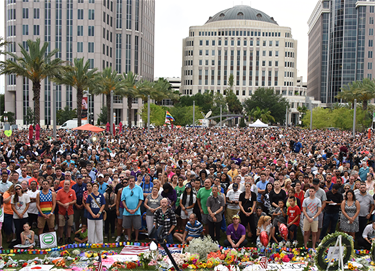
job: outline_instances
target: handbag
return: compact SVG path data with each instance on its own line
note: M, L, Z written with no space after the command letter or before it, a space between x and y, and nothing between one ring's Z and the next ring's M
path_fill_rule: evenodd
M107 214L105 210L103 210L102 214L103 212L103 220L105 221L107 218ZM90 195L94 201L95 201L98 206L100 206L99 209L101 206L92 195L91 193Z

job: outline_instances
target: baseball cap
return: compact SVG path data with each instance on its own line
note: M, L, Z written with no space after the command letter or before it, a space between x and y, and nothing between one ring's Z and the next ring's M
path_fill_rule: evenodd
M236 219L234 218L240 219L239 215L237 214L236 214L232 216L232 219Z
M314 178L313 180L313 184L315 184L316 185L320 183L320 180L318 178Z
M99 174L98 177L99 179L100 177L104 178L104 175L103 174Z
M308 174L304 174L304 178L309 178Z
M52 167L53 166L49 165L48 164L47 169L52 169Z
M185 188L192 188L192 187L191 183L187 183L185 186Z
M49 163L53 162L49 159L45 161L47 162L45 163Z
M233 183L233 189L236 190L238 189L238 184L237 183Z
M77 179L83 178L82 174L78 174L77 177Z

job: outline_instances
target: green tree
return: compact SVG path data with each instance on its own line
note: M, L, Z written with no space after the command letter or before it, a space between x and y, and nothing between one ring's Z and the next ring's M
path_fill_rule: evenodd
M8 117L8 121L7 122L12 125L13 124L15 124L15 113L11 112L6 112L8 113L3 113L3 115L1 117L1 121L4 122L5 122L4 119L5 116Z
M77 118L77 109L70 109L69 106L65 106L64 109L61 109L56 112L56 120L58 125L62 125L65 122L72 119Z
M183 126L188 125L192 125L193 123L193 106L186 106L182 107L172 107L168 109L168 110L174 118L175 120L174 124ZM196 124L200 124L198 122L198 116L201 116L200 112L203 110L199 106L195 106L195 118Z
M358 102L362 102L362 108L365 112L366 111L368 107L368 101L374 98L375 98L375 81L368 78L364 78L362 81L358 80L348 84L341 88L342 91L336 96L337 99L341 99L346 101L352 104L352 108L354 108L354 99L357 99Z
M214 94L213 101L212 115L215 116L221 115L220 114L220 105L222 108L222 114L227 113L226 98L220 93L217 92Z
M243 108L241 103L238 98L234 93L233 90L229 90L229 92L226 96L226 102L228 106L228 108L231 113L240 114L242 113Z
M166 109L161 106L156 105L152 103L150 103L150 123L155 125L156 126L161 126L163 125L165 121L165 117ZM148 109L147 107L148 105L146 104L145 103L141 112L141 116L142 120L146 125L148 120L147 113Z
M57 74L53 80L55 82L58 84L62 84L76 88L77 92L77 118L78 126L82 126L82 103L84 91L89 89L93 89L97 82L98 74L96 73L98 68L90 69L90 62L87 60L84 64L84 60L82 57L81 59L75 58L74 61L74 66L69 70L61 74Z
M127 113L128 119L128 125L130 128L131 124L131 118L132 100L138 97L137 90L138 85L137 80L137 75L132 72L133 71L129 71L127 74L125 73L122 75L124 83L124 94L127 98L128 110L128 115Z
M105 106L104 105L101 109L101 110L100 114L97 115L98 117L97 121L97 125L105 124L107 121L107 116L108 108Z
M46 42L41 46L39 37L36 41L28 40L27 42L28 50L21 44L19 44L21 52L21 57L18 57L15 53L6 53L13 57L2 62L3 68L0 74L14 74L17 76L21 76L32 81L33 99L34 103L35 119L34 124L40 124L40 97L41 81L47 78L52 79L58 74L61 74L69 70L69 67L61 65L64 63L61 59L57 58L52 59L59 50L58 48L48 53L48 42Z
M257 105L257 107L252 109L249 114L249 115L253 117L254 121L255 121L258 119L265 123L269 123L271 121L275 122L275 118L272 115L268 108L264 109L260 109Z
M35 114L33 110L29 107L27 107L27 111L25 117L25 124L32 124L35 118Z
M239 127L243 128L246 127L245 118L241 118L240 120Z
M271 115L275 118L275 122L282 123L285 119L285 114L288 103L286 99L279 94L275 94L273 88L258 88L253 94L250 98L245 100L244 105L246 112L250 113L252 109L257 107L257 106L261 109L268 109L271 113Z
M118 75L117 71L113 70L112 71L112 67L109 67L105 69L99 74L98 81L98 83L95 88L92 89L92 93L96 95L104 94L106 97L106 105L109 110L107 110L107 122L110 122L111 114L111 94L112 90L114 95L124 96L125 91L124 86L124 79L123 81L121 75Z
M182 96L177 104L175 104L175 107L180 107L191 106L193 105L193 101L195 101L195 105L200 107L202 112L206 113L213 109L213 101L214 97L212 92L205 92L204 94L198 93L194 95L190 96Z

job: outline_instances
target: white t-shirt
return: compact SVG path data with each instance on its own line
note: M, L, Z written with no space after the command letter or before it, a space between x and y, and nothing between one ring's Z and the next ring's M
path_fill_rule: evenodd
M17 211L17 212L21 214L26 208L26 206L29 202L30 204L30 199L28 194L24 193L21 197L18 198L18 202L14 203L14 195L12 195L11 202L11 204L14 204L15 208ZM13 213L13 219L19 219L18 215L14 212ZM26 211L25 214L24 213L23 218L27 218L28 217L28 213Z
M36 202L30 202L29 207L27 213L34 214L38 214L38 210L36 206ZM39 195L39 190L36 190L34 193L32 190L28 190L27 195L29 195L30 200L32 198L36 198L37 196L38 193Z
M239 197L242 192L242 191L239 190L235 191L232 189L228 191L226 197L229 198L229 201L239 201ZM238 203L236 204L232 204L228 203L227 208L233 210L239 210L240 208Z

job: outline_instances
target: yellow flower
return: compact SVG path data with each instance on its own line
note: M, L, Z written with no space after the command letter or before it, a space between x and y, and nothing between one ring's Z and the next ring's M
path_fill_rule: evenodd
M207 261L207 268L212 268L213 264L210 260L208 263Z
M202 265L203 268L206 268L207 266L206 262L205 264L204 262Z
M195 265L189 265L188 268L191 269L196 269Z

